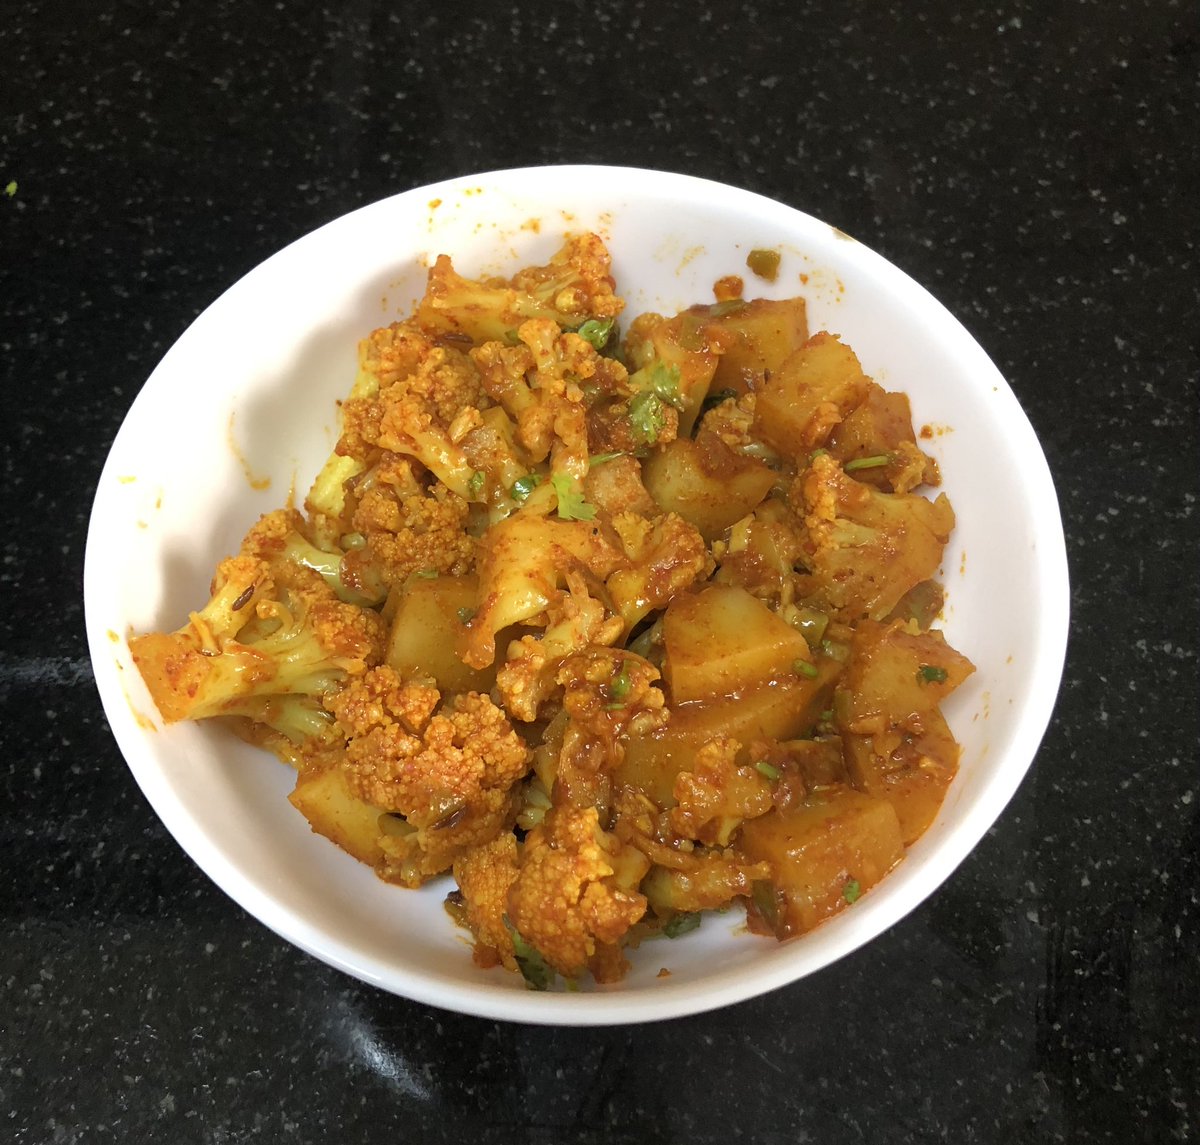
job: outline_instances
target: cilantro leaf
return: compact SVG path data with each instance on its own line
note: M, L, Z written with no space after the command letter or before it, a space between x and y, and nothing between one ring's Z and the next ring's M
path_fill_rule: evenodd
M629 379L640 391L653 394L662 401L681 409L684 404L680 389L681 376L679 366L668 365L658 358L638 371Z
M605 320L592 319L585 322L577 329L577 334L591 345L597 352L602 351L609 340L615 325L615 319L610 318Z
M564 474L551 475L551 481L557 496L558 505L557 510L559 518L565 520L593 520L596 515L596 508L585 500L580 485L569 476Z
M629 418L635 434L639 439L647 444L652 445L657 442L659 434L666 424L666 416L662 401L654 392L647 390L639 393L632 398L629 408Z
M510 495L515 502L524 502L541 482L541 476L536 473L529 473L515 480L510 489Z

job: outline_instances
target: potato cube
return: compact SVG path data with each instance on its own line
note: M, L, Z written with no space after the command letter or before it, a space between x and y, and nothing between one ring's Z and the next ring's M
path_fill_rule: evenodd
M301 771L289 800L306 818L315 832L327 838L360 861L372 866L377 865L384 857L379 841L381 811L360 799L349 789L344 774L337 765L320 771Z
M888 802L845 787L814 794L802 802L743 823L738 847L749 859L770 861L774 871L773 886L778 895L777 918L769 921L780 938L806 931L845 908L864 891L879 882L903 856L904 850L897 814Z
M805 637L745 589L732 585L714 584L694 595L677 596L666 611L662 625L666 654L663 672L675 703L750 692L769 682L795 678L797 661L809 662L811 654Z
M719 312L719 316L709 319L705 325L705 333L712 339L714 330L720 332L724 346L711 385L712 392L731 389L738 393L761 388L764 380L779 370L785 360L802 347L809 336L804 298L793 298L784 300L755 299L734 304L718 304L707 309Z
M645 463L643 476L646 488L657 504L667 511L673 511L695 526L709 543L718 538L728 527L748 514L764 499L775 483L776 475L762 462L733 452L715 433L701 429L696 439L678 438L650 456Z
M440 576L426 579L413 576L396 594L386 662L405 678L432 676L442 692L489 691L495 680L496 668L475 669L464 663L457 654L459 639L464 630L464 617L470 618L478 603L478 581L473 575L460 577Z
M669 726L653 735L629 738L622 760L615 769L613 780L615 785L633 788L645 795L661 809L668 809L676 805L673 789L677 773L690 769L696 751L702 741L676 728L674 718Z
M975 669L968 659L948 645L938 630L915 634L900 620L886 625L864 620L857 630L834 708L852 783L859 789L890 802L897 812L906 845L920 836L932 822L957 771L959 748L939 709L939 703Z
M613 780L618 785L631 786L643 792L662 809L674 806L673 786L679 771L691 770L698 747L719 735L728 735L746 745L757 740L789 740L810 732L829 703L832 687L841 666L832 659L819 660L817 677L793 677L737 696L716 698L707 702L683 704L673 709L670 724L652 735L631 738Z
M911 410L907 394L887 391L870 381L865 399L832 430L827 442L829 452L843 464L849 463L857 480L887 491L906 492L922 484L937 485L940 479L937 464L918 448L912 427Z
M754 432L783 454L800 460L826 440L834 426L861 403L867 392L869 380L863 373L856 355L832 334L822 332L815 335L771 376L757 396L754 420Z
M920 837L936 818L951 782L957 773L959 749L943 717L936 709L925 714L923 730L918 733L900 734L894 753L880 754L875 736L845 736L844 751L851 780L858 789L889 802L897 813L906 846Z

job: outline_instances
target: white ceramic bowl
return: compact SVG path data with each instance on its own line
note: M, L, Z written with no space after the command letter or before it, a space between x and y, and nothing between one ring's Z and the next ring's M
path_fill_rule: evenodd
M809 975L882 933L934 891L979 841L1013 794L1038 749L1059 687L1068 622L1068 586L1062 529L1050 474L1033 431L1004 379L973 338L931 295L892 265L829 224L745 191L681 175L608 167L554 167L482 174L413 190L352 212L288 246L229 289L191 325L151 375L124 421L101 476L88 538L84 587L89 642L98 687L114 735L147 799L179 843L225 892L277 933L328 963L386 990L441 1007L496 1018L554 1024L612 1024L685 1015L745 999ZM422 292L427 264L444 251L466 275L509 272L557 250L563 231L586 228L606 237L629 315L711 300L716 278L742 273L749 294L807 297L811 327L840 333L878 382L910 394L915 422L938 430L927 446L937 459L959 520L943 568L949 596L942 627L979 669L949 703L947 714L963 748L962 763L939 817L893 873L852 908L808 935L783 945L746 934L736 913L706 918L700 931L643 945L621 985L576 993L533 993L514 975L474 967L468 942L442 909L445 881L414 892L390 886L316 834L286 800L292 773L216 725L163 725L128 656L129 632L177 627L206 597L211 572L258 515L305 489L336 438L335 403L352 384L359 337L406 312ZM762 246L782 251L780 276L770 286L745 271L746 253Z

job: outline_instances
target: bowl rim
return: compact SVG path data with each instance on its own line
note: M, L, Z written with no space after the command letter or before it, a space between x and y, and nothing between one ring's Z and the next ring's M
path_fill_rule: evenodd
M652 993L609 988L577 993L533 992L492 984L481 974L478 985L386 965L332 936L245 879L236 865L207 843L205 832L155 773L155 765L145 758L125 693L112 667L111 645L98 612L102 587L99 524L120 454L156 374L176 345L166 351L129 407L102 466L89 520L83 574L85 624L96 686L112 733L144 796L172 836L222 891L279 936L334 968L387 991L446 1010L487 1018L537 1025L611 1025L657 1021L705 1012L756 997L818 972L889 929L928 898L955 871L1003 812L1030 768L1051 718L1062 679L1069 623L1069 578L1061 514L1049 466L1032 426L1004 377L959 320L929 291L889 260L854 240L846 252L891 291L901 288L935 313L957 340L954 356L966 355L973 368L987 373L1008 411L1007 432L1017 435L1024 459L1023 477L1039 512L1033 556L1040 593L1039 644L1032 658L1031 699L1005 753L1006 765L993 773L968 814L939 847L939 863L923 870L907 902L878 916L844 925L814 965L797 969L786 955L768 961L751 975L735 970L715 973L696 982L658 984ZM621 165L555 164L507 168L452 177L387 196L341 215L289 242L223 291L177 336L176 343L212 309L275 261L290 256L298 246L370 212L385 211L400 201L449 197L478 183L504 190L551 177L562 182L612 180L626 191L663 192L750 209L757 218L787 218L792 226L828 228L832 225L789 205L756 192L690 174ZM839 917L853 919L858 910Z

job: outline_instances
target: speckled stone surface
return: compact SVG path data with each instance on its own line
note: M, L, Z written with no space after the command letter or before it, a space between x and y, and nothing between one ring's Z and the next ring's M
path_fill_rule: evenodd
M0 20L0 332L6 505L0 603L0 1139L39 1142L421 1141L426 1143L1165 1142L1200 1140L1200 886L1197 560L1200 25L1194 3L1065 0L1059 3L671 2L309 5L223 0L203 4L16 0ZM262 258L322 222L392 192L470 170L561 161L616 162L673 169L741 184L836 223L923 281L967 324L1005 373L1042 438L1061 496L1073 577L1073 633L1058 710L1030 775L997 825L937 896L876 942L804 983L726 1010L663 1025L592 1030L543 1030L457 1017L379 993L290 948L226 900L186 858L140 797L106 729L85 652L80 583L89 502L108 445L152 365L203 306Z

